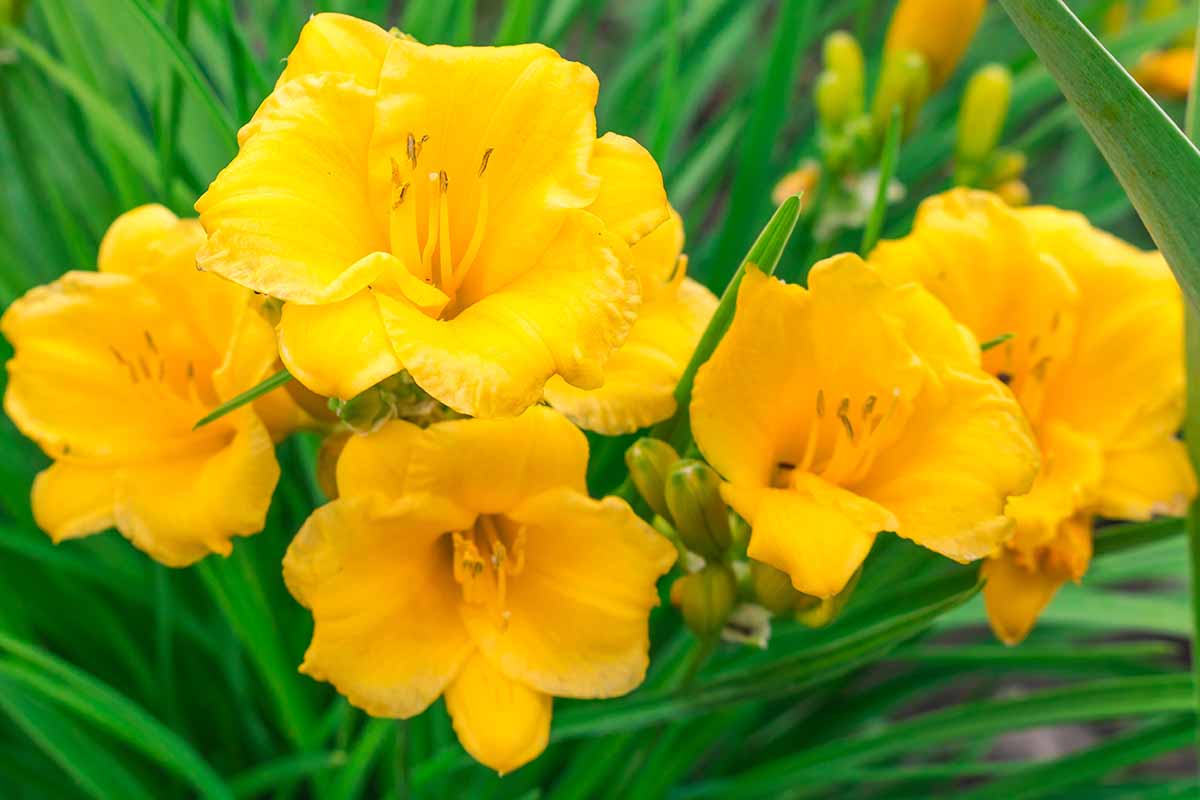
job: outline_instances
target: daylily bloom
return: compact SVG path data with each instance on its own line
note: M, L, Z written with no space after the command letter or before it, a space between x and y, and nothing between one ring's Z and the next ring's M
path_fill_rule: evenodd
M625 694L641 682L647 663L647 615L658 599L654 582L673 564L675 549L618 499L592 500L585 494L586 440L564 417L544 407L534 407L515 419L446 421L424 428L394 420L374 434L350 438L337 464L338 499L315 511L288 550L283 574L294 597L312 611L316 628L301 671L331 683L355 705L376 716L408 718L420 713L443 693L461 743L473 757L500 772L509 772L537 756L547 745L553 697L598 698Z
M885 54L909 52L916 53L924 59L930 71L930 91L935 91L947 81L970 44L979 25L986 7L986 0L901 0L891 18L885 39Z
M186 566L211 552L229 554L231 536L252 534L261 529L279 473L269 432L260 414L289 426L302 415L280 390L195 431L192 426L217 405L258 383L276 368L277 356L272 329L255 308L251 292L195 269L195 254L205 235L196 220L180 220L162 206L146 205L120 216L105 235L98 257L99 272L69 272L51 284L30 290L0 317L0 329L15 348L3 407L21 432L34 439L55 462L35 479L31 500L36 521L56 542L90 535L114 526L138 548L168 566Z
M539 45L491 48L427 46L343 14L320 14L308 21L273 92L239 134L240 152L195 205L210 239L199 256L201 266L285 302L278 331L283 361L299 380L318 393L347 399L403 369L431 396L461 413L482 417L514 415L541 399L546 381L556 375L581 390L600 388L609 356L628 337L641 297L629 244L595 205L605 201L610 210L637 209L623 233L641 237L670 216L658 174L624 163L645 153L614 138L597 142L594 111L599 84L591 70Z
M915 284L890 288L855 255L839 255L815 265L806 288L780 282L751 267L744 276L732 325L710 360L697 374L691 410L694 437L706 459L725 477L724 498L752 526L748 556L787 572L798 591L820 598L836 596L858 570L879 532L889 530L960 563L990 555L1009 537L1012 523L1002 515L1006 498L1027 490L1037 468L1036 449L1019 407L1009 391L981 370L979 349L972 338L932 296Z
M634 140L608 133L597 142L591 168L603 178L598 196L588 209L630 245L630 253L641 286L642 304L625 344L618 348L605 366L603 386L592 390L576 388L557 375L546 384L545 399L582 427L609 435L628 433L670 417L675 411L674 389L717 304L715 296L702 285L686 276L687 257L683 255L684 231L681 217L668 206L661 174L652 156ZM646 187L640 195L628 192L630 186ZM670 212L668 217L661 216L664 208Z
M983 342L1005 339L983 355L984 368L1012 388L1036 434L1042 454L1042 470L1030 493L1010 500L1006 513L1016 521L1015 535L1003 552L985 565L987 610L996 635L1009 644L1022 640L1059 587L1067 580L1080 581L1090 561L1093 517L1145 520L1156 514L1183 514L1196 485L1183 446L1175 437L1183 416L1182 295L1160 254L1142 251L1090 226L1082 216L1045 206L1013 211L995 196L973 190L955 190L923 202L910 236L880 245L869 260L888 281L919 281Z

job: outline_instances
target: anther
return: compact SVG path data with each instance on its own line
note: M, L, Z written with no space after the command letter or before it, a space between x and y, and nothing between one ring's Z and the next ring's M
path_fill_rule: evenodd
M478 172L478 176L482 177L487 169L490 158L494 148L489 148L484 152Z
M837 415L841 421L851 441L854 439L854 430L848 415L850 403L848 398L843 398L839 404Z
M398 209L404 203L410 184L411 183L404 183L401 187L397 197L392 206L393 210Z
M128 367L129 363L114 346L110 345L109 347L110 351L119 363L123 365Z
M442 193L448 192L448 175L445 170L441 170L438 175L439 183L439 188Z
M413 168L415 168L417 164L417 149L415 135L410 131L407 136L406 147L406 154Z
M816 411L818 418L822 418L824 414L824 396L823 389L819 389L816 398Z
M869 417L874 409L878 398L872 394L867 397L862 408L862 418L865 419Z
M399 185L401 180L400 172L398 163L395 158L390 158L391 180L392 185L395 186ZM410 136L410 143L411 141L411 134Z
M153 353L157 354L158 352L156 345L149 331L145 329L143 332L145 340L149 348Z

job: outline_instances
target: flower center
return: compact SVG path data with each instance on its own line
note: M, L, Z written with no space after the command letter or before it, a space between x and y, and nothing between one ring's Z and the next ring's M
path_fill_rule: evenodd
M887 434L902 425L901 390L895 386L882 402L876 393L860 398L843 397L834 404L828 400L823 389L818 389L814 401L814 415L810 418L801 456L798 462L782 461L778 463L773 483L778 488L792 487L795 474L806 472L814 474L835 485L849 485L865 476L884 444L893 438Z
M506 606L508 578L517 576L523 571L525 560L526 528L500 515L480 515L472 529L452 533L453 551L453 575L461 587L464 602L484 608L494 613L502 627L507 624L510 614Z
M206 409L215 406L218 400L210 381L204 376L198 374L194 360L188 359L182 364L168 360L160 350L150 330L143 330L141 339L134 344L124 343L123 349L110 343L108 348L114 359L127 373L130 380L150 402L180 404L191 414L195 413L192 409Z
M455 311L457 294L475 262L486 230L489 202L487 171L493 148L485 149L475 176L450 175L445 169L426 170L420 166L420 156L429 135L417 136L410 132L407 137L405 157L403 163L395 158L390 159L392 195L389 217L391 247L394 253L418 277L437 287L450 298L445 315L452 316ZM454 192L475 190L474 214L470 222L471 235L465 247L455 254L451 226L450 195L453 176ZM456 205L462 214L466 197Z
M1055 312L1042 336L1035 334L1026 338L1016 337L1010 339L997 348L984 354L984 367L1001 381L1010 387L1029 418L1034 420L1039 419L1045 398L1047 372L1055 360L1055 352L1061 345L1060 338L1061 313Z

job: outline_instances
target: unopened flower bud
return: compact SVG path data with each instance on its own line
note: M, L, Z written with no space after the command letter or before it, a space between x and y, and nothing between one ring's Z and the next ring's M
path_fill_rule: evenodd
M900 107L905 132L911 131L931 88L930 69L924 57L915 51L899 51L885 54L883 69L872 105L872 115L876 128L880 131L886 130L895 107Z
M977 163L987 158L996 147L1008 112L1012 90L1012 78L1008 68L999 64L991 64L976 71L969 80L962 99L957 126L957 140L956 157L960 162Z
M644 436L626 450L625 459L629 473L639 493L654 512L665 519L671 519L664 493L668 473L679 459L675 450L667 442Z
M379 386L375 386L368 389L351 399L341 404L338 413L341 420L354 431L360 433L371 433L376 431L386 423L395 417L395 409Z
M823 55L825 71L836 75L845 93L845 102L849 107L851 115L861 113L864 107L865 68L863 55L860 45L853 35L845 31L835 31L824 39Z
M986 0L900 0L890 22L885 41L885 53L914 52L921 55L929 68L929 92L935 91L947 81L968 47L979 25L986 6Z
M812 628L823 627L833 621L845 606L852 594L861 574L861 567L850 579L842 590L833 596L826 598L822 598L801 594L796 607L795 617L798 622Z
M680 577L672 587L672 599L679 605L685 624L700 637L714 636L721 631L736 603L737 591L735 578L729 567L723 564L709 564L697 572Z
M826 131L837 132L854 112L845 82L836 73L826 70L818 75L814 88L815 102L821 123Z
M720 495L721 482L715 471L705 463L695 460L685 460L677 463L667 477L664 494L666 503L680 538L687 547L710 561L720 559L730 547L731 537L728 509Z
M1026 168L1027 160L1024 154L1013 150L1001 149L994 155L987 179L990 185L995 186L1020 177Z
M1129 22L1130 14L1129 3L1121 0L1111 3L1105 12L1102 20L1101 29L1106 36L1112 36L1121 32Z
M1006 182L995 188L995 192L1008 206L1016 208L1027 206L1031 200L1031 194L1029 188L1022 180L1014 179Z
M807 597L793 587L790 577L784 572L762 562L750 560L750 579L753 592L758 603L776 615L783 615L795 610L802 600Z

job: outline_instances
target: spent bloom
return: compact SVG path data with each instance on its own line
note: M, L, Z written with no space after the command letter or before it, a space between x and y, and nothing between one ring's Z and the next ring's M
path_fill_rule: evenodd
M1062 583L1081 579L1090 561L1094 516L1143 521L1155 514L1183 514L1196 485L1182 443L1175 438L1184 411L1183 299L1169 269L1159 254L1140 250L1089 225L1082 216L1046 206L1013 211L993 195L972 190L955 190L923 202L910 236L880 245L869 260L888 281L919 281L983 342L1002 340L983 355L984 368L1012 388L1034 430L1042 455L1042 469L1029 494L1011 499L1006 510L1017 526L1004 551L985 565L985 598L991 624L1002 641L1021 641Z
M168 566L185 566L212 552L228 554L231 537L260 531L279 472L266 419L278 436L305 418L280 389L196 431L193 425L220 403L253 386L278 367L272 329L255 306L252 293L215 276L196 272L195 255L205 236L196 220L180 220L162 206L146 205L126 213L114 222L101 243L97 272L71 271L49 285L33 288L0 317L0 329L14 347L3 407L18 428L39 444L55 462L36 477L31 501L37 523L56 541L83 537L114 526L135 545Z
M290 547L283 566L290 592L313 613L315 629L301 670L335 685L350 701L373 715L406 718L419 714L442 694L463 747L478 761L505 773L536 757L547 746L553 697L598 698L623 694L641 683L647 663L649 609L658 603L655 581L674 563L675 549L618 499L590 500L584 484L588 448L584 436L562 416L540 405L513 419L444 421L425 428L394 420L372 435L351 437L337 463L337 499L315 511Z
M811 270L808 289L771 279L755 268L747 269L730 329L696 379L691 411L694 438L706 458L725 478L724 497L751 526L748 556L789 573L795 589L818 598L837 595L860 567L879 532L891 531L961 563L990 555L1010 536L1011 524L1002 514L1007 497L1027 490L1037 468L1036 449L1018 405L1007 390L981 370L976 342L931 295L915 284L893 287L884 284L856 255L840 255L819 263Z
M239 134L240 151L196 204L209 238L199 257L200 266L285 302L278 331L282 361L302 383L321 394L347 399L402 369L427 393L457 411L479 417L515 415L540 400L550 377L585 391L601 387L610 354L629 337L643 292L630 247L671 220L658 169L644 169L645 151L619 136L597 139L594 109L599 85L592 71L542 46L486 47L427 46L352 17L322 13L308 21L273 92Z

